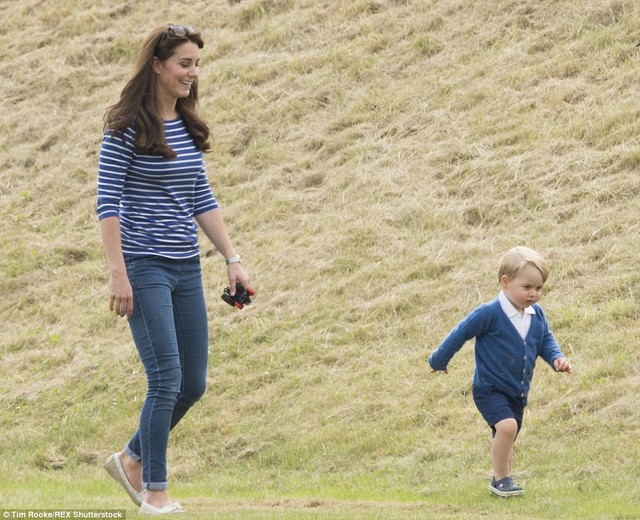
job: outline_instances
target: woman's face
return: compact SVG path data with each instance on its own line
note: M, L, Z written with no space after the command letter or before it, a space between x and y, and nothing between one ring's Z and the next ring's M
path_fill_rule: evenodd
M188 97L192 85L199 73L199 49L198 45L192 42L186 42L174 48L174 54L162 62L158 58L154 58L153 65L153 69L156 74L159 92L160 97L176 98Z

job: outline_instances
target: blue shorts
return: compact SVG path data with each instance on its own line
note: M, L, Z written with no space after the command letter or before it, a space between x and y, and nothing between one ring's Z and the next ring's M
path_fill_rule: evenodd
M495 424L502 420L510 418L515 419L519 433L522 426L525 405L518 399L507 395L494 387L481 387L473 386L473 397L477 408L485 420L491 428L494 436L496 435Z

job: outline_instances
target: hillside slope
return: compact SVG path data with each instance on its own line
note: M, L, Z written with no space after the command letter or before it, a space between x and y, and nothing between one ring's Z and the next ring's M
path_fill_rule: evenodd
M563 378L539 363L517 465L531 477L554 479L585 494L638 477L638 336L640 109L637 101L640 13L633 2L620 0L569 1L255 0L172 2L28 0L0 3L6 21L0 29L2 106L0 117L0 319L1 451L3 472L14 477L24 471L93 470L102 457L125 443L141 403L145 385L126 323L107 312L106 272L95 214L96 169L104 109L117 99L145 33L167 21L198 25L205 35L200 83L201 107L215 134L215 150L206 157L210 180L257 291L254 306L234 313L218 297L226 283L222 259L203 242L212 339L209 391L173 438L172 477L186 480L210 476L213 491L235 493L243 474L247 493L260 489L303 494L327 481L375 490L375 477L395 488L429 495L462 478L484 478L489 470L488 437L469 396L474 351L470 344L455 358L448 378L430 375L424 359L463 314L497 294L496 262L505 249L525 243L547 255L553 268L542 302L558 339L575 364L575 374Z

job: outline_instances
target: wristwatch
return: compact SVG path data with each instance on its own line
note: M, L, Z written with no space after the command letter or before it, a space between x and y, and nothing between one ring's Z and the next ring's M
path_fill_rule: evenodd
M240 255L237 255L233 257L225 260L226 264L228 265L241 262L241 258Z

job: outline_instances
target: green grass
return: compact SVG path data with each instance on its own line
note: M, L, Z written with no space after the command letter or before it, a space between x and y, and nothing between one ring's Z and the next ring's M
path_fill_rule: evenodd
M189 504L189 518L338 518L342 519L407 518L477 518L489 515L496 518L635 518L640 512L637 504L637 493L630 497L621 496L619 486L624 484L622 476L605 481L581 474L576 482L559 485L531 481L523 497L504 500L489 495L484 487L477 486L477 478L466 476L453 476L438 490L428 487L412 492L397 486L392 476L382 473L376 475L313 479L313 489L309 489L308 476L298 476L296 488L284 491L273 476L252 474L253 478L242 487L237 486L238 479L246 477L247 471L241 475L231 474L205 475L207 484L178 480L174 494L183 504ZM13 498L8 505L3 499L3 508L20 509L126 509L129 516L137 516L137 508L129 502L123 504L122 496L115 484L107 481L94 471L85 469L81 472L12 481L3 491ZM636 501L635 505L630 504L629 499Z
M144 394L144 377L126 324L107 311L107 275L94 211L97 158L105 108L116 101L144 35L160 22L195 24L205 36L200 80L201 110L211 125L216 147L206 158L210 179L231 234L257 289L254 306L234 313L218 298L226 284L224 264L203 241L203 263L210 316L211 344L208 392L173 434L170 445L171 493L189 509L189 518L638 518L638 342L639 209L637 80L639 9L629 0L563 1L259 0L196 2L23 1L2 3L0 133L0 428L0 508L105 507L135 510L101 468L102 460L124 444L133 430ZM488 494L490 436L469 398L474 349L468 344L452 362L449 377L434 377L426 367L426 356L468 311L497 294L496 264L503 251L517 244L530 245L547 255L552 269L542 302L557 337L576 370L565 378L539 363L515 460L516 477L527 485L524 498L498 501Z

